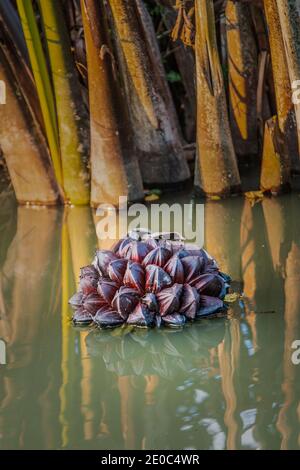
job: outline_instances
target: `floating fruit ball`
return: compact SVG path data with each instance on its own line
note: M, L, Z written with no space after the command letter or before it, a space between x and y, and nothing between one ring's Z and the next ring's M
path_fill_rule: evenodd
M129 236L119 241L111 250L98 250L92 265L81 268L79 290L69 301L74 310L73 322L78 325L95 324L101 327L115 327L125 324L141 327L150 327L163 325L176 327L183 326L186 322L215 314L225 309L223 301L229 287L230 278L219 270L217 263L205 250L184 243L179 236L160 234L154 235L136 232L132 232Z

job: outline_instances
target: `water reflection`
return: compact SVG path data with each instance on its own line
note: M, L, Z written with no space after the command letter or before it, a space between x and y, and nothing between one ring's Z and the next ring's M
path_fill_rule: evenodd
M297 194L276 199L267 199L253 207L242 199L207 202L205 209L205 231L206 247L219 261L223 270L232 273L235 287L245 292L244 301L229 310L228 317L198 323L179 331L136 331L131 329L100 332L94 328L76 329L70 324L67 300L75 289L80 266L88 264L98 243L95 228L97 217L87 208L68 208L64 210L28 208L14 208L7 200L0 210L0 336L8 345L8 365L0 367L0 448L59 448L228 449L294 449L300 447L299 423L300 415L300 367L291 363L291 343L300 337L300 240L299 199Z

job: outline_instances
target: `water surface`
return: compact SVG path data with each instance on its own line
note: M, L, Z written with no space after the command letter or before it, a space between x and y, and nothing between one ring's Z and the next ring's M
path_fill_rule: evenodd
M226 318L205 320L181 330L121 331L100 331L94 328L78 329L70 324L67 300L76 289L79 268L89 263L98 244L95 229L95 216L88 208L44 209L16 206L8 199L1 204L0 215L0 338L5 340L7 347L7 365L0 365L0 449L296 449L300 447L300 366L292 365L292 341L300 338L300 196L295 194L266 200L253 206L242 198L209 202L205 205L205 246L218 260L223 271L230 273L234 281L234 288L244 291L244 301L233 305ZM188 196L173 201L188 202Z

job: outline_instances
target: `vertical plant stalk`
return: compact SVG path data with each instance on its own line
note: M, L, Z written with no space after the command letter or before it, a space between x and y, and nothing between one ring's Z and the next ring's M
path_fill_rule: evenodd
M262 10L255 4L250 3L249 5L258 46L258 74L257 97L257 114L259 137L259 151L261 152L263 144L265 121L272 117L272 102L273 100L270 92L272 88L273 79L270 80L271 71L270 62L270 57L268 36L264 16Z
M185 130L184 135L188 142L195 142L196 136L196 100L195 77L195 62L193 50L187 47L178 40L174 43L173 52L182 80L182 83L185 89L185 97L183 97L183 101L185 121ZM176 22L177 14L173 7L173 0L157 0L158 4L162 4L166 7L162 17L167 30L172 30Z
M266 231L273 267L274 273L284 273L284 267L282 264L282 260L286 258L284 257L282 247L286 241L286 234L285 232L289 225L286 218L287 212L285 209L285 205L281 199L275 198L264 198L262 205L266 227Z
M97 247L97 239L95 227L93 219L92 210L90 207L70 207L66 213L66 217L68 229L71 253L73 272L78 273L83 266L87 266L90 263L94 256L95 250ZM82 226L85 227L85 237L78 237L78 226Z
M197 136L198 170L195 174L195 184L204 194L224 196L240 190L240 178L232 140L229 123L223 77L218 54L213 4L211 0L196 1L196 40L195 44L197 87Z
M223 272L228 272L235 281L242 282L240 258L240 251L235 249L240 243L239 239L240 235L239 230L242 205L243 201L239 198L217 201L207 201L205 205L205 249L218 261L220 268Z
M143 199L143 188L137 160L130 157L126 159L122 147L121 133L116 111L116 103L114 99L117 92L113 75L114 59L110 54L111 53L106 34L106 29L103 6L100 8L101 3L95 0L81 0L81 6L86 46L88 69L90 116L91 150L91 206L96 206L103 202L118 205L120 195L128 196L130 200ZM133 161L129 168L129 160Z
M260 181L260 186L262 190L266 190L276 194L286 187L285 186L289 184L289 178L290 174L288 170L289 168L284 162L284 155L281 157L276 145L276 128L278 128L278 121L277 116L275 116L266 121L265 126L263 148L262 163Z
M257 84L258 80L257 71L257 65L258 61L257 48L251 24L251 19L248 5L237 3L231 0L227 2L226 13L226 23L228 55L229 93L230 121L235 150L238 156L256 155L258 151L257 111Z
M58 130L56 116L55 103L50 79L39 33L32 5L31 0L17 0L17 5L29 54L32 69L36 85L48 142L49 147L57 181L61 188L63 188L63 180L60 155Z
M265 13L268 26L270 47L274 84L278 122L278 132L282 143L280 152L282 161L282 165L285 170L286 175L285 179L289 180L289 170L290 166L295 167L299 166L299 155L297 139L297 127L294 106L292 102L292 93L289 75L287 60L285 52L279 15L276 0L265 0L264 5Z
M298 0L276 0L277 4L282 33L286 56L290 81L293 85L294 81L300 80L300 5ZM298 143L300 147L300 103L295 103L295 110L297 125Z
M79 84L74 62L72 57L70 41L64 20L61 2L57 0L41 0L39 4L49 57L55 97L62 165L64 185L66 196L72 204L88 204L90 199L89 178L85 163L88 159L88 147L87 118L80 92Z
M15 82L14 77L9 71L9 66L1 52L0 57L0 79L6 83L6 104L1 106L1 115L0 138L1 146L6 162L17 199L20 204L24 204L28 202L38 204L52 205L58 203L60 196L60 192L57 185L46 143L39 132L35 122L19 89Z
M184 157L177 119L165 76L162 73L163 68L161 63L152 23L147 20L147 12L141 2L134 0L130 2L123 0L111 0L109 4L113 19L115 37L130 115L136 148L138 152L143 180L146 184L163 184L174 183L186 180L190 176L188 166Z
M292 244L286 260L284 290L286 302L284 308L284 315L285 323L284 327L283 370L283 375L281 387L283 394L283 405L280 409L277 420L276 427L282 436L282 440L280 446L280 450L291 450L296 448L298 444L297 439L299 433L294 433L295 419L294 421L295 411L299 406L298 383L299 385L299 368L295 365L291 359L291 346L295 340L295 333L300 331L299 313L300 301L300 294L298 288L300 278L299 274L300 262L300 251L297 233ZM294 221L298 219L296 213Z
M70 411L70 402L69 397L72 390L72 385L76 376L76 361L75 357L76 353L74 349L74 331L70 323L69 310L69 306L68 301L76 286L72 264L71 252L67 222L67 217L65 212L62 228L61 239L61 259L62 263L61 276L62 293L61 298L62 309L61 314L62 348L62 363L61 367L62 379L62 384L60 390L60 409L59 418L61 425L61 438L62 446L66 448L70 445L71 426L70 421L71 412Z

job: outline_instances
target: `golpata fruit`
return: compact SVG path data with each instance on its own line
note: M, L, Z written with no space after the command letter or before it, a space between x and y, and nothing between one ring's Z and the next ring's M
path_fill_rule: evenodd
M179 236L172 234L141 234L134 232L120 241L110 250L98 250L91 265L82 268L80 274L79 290L69 301L75 311L73 318L74 324L83 325L94 323L101 327L115 327L126 324L142 327L164 326L182 327L186 322L213 315L225 309L223 299L229 287L230 278L219 270L217 263L205 250L184 243Z

